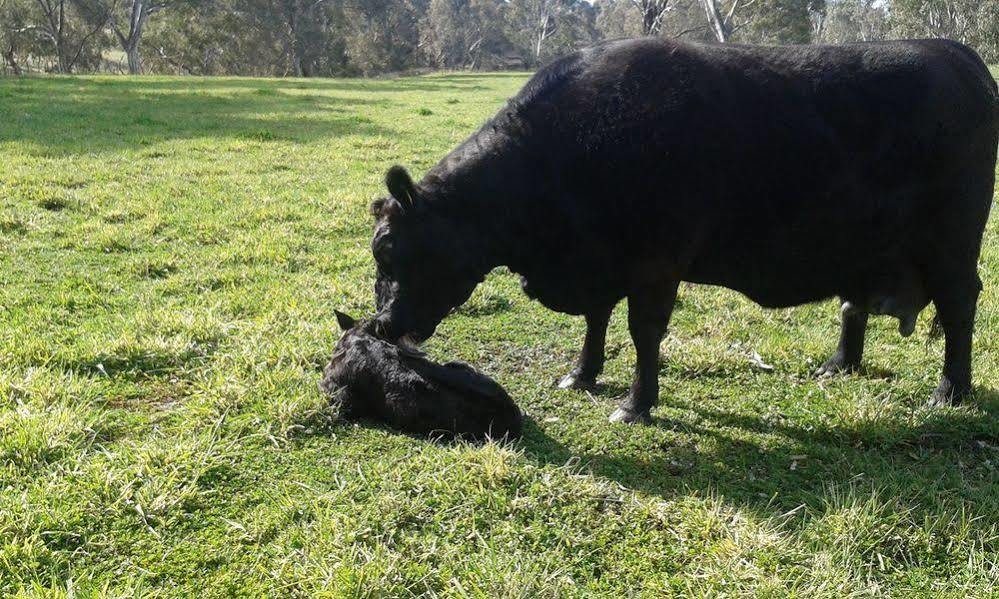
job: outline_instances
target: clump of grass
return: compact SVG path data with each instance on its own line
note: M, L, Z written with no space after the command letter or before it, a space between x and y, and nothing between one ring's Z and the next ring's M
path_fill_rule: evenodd
M45 210L55 212L61 211L70 206L70 203L62 191L48 187L30 186L22 191L24 197L37 206Z
M140 261L134 265L133 270L139 277L151 279L163 279L178 271L179 267L176 261L168 258L169 259L145 259Z
M135 248L135 244L134 240L128 231L118 230L115 228L106 228L98 231L94 233L91 239L87 242L89 246L95 248L99 251L108 254L132 252Z
M27 222L21 217L11 215L11 216L6 215L4 216L0 216L0 233L7 234L23 234L27 232L28 228Z
M422 107L417 110L417 114L421 115L422 116L429 116L434 114L433 111L428 108L424 107Z
M263 142L272 141L278 137L274 132L267 129L259 129L259 130L248 132L244 134L244 138L251 140Z
M144 127L153 127L165 125L148 114L140 114L133 119L132 124L137 126Z

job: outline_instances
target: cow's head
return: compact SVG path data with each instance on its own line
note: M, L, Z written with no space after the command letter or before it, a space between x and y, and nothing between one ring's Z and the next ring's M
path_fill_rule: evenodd
M433 334L440 321L454 308L465 302L484 275L475 236L434 206L434 199L414 183L404 168L395 165L387 172L386 183L390 196L374 201L371 212L377 218L372 243L372 250L377 268L375 291L378 312L374 329L381 336L393 342L402 339L418 343Z

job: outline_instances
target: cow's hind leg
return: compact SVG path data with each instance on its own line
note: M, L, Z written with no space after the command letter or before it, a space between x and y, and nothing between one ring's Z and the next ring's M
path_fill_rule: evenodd
M946 405L957 404L972 392L971 370L972 336L978 296L982 288L981 283L975 272L958 280L952 281L943 285L933 293L933 299L945 336L945 354L942 378L937 388L930 397L930 405Z
M844 372L853 372L860 368L868 319L868 313L853 307L845 300L841 305L841 313L842 317L840 338L837 350L824 364L815 371L815 377L827 376Z
M650 411L658 400L659 347L667 328L676 297L678 282L671 282L666 284L628 296L628 314L629 330L636 349L637 360L635 373L630 392L610 418L611 422L635 423L649 421Z
M595 310L585 316L587 328L583 346L575 366L559 383L558 387L564 389L568 388L590 390L595 388L597 378L603 369L605 358L605 349L606 333L610 317L613 310L613 305L604 309Z

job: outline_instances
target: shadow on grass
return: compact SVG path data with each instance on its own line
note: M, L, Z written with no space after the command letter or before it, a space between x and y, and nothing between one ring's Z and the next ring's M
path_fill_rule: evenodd
M599 452L578 451L545 432L534 420L526 419L522 443L527 455L541 463L559 466L577 460L595 475L618 482L626 488L665 499L694 491L704 497L715 493L766 518L806 505L824 509L832 485L858 481L858 488L876 486L882 493L888 488L907 501L918 499L924 514L942 515L940 501L958 498L971 500L970 513L994 524L999 498L987 490L995 483L993 462L999 455L999 394L995 389L979 387L974 401L967 408L940 410L916 422L908 418L865 421L854 427L802 424L760 416L732 413L692 404L673 404L692 416L673 420L655 419L651 425L676 433L676 445L669 441L649 452L611 446ZM775 434L792 440L791 447L768 447L766 437ZM695 438L706 442L695 448Z
M218 346L217 340L210 340L176 351L165 350L158 348L134 347L107 353L71 359L56 359L53 363L71 372L83 376L101 376L131 382L137 382L192 368L211 358Z
M66 78L40 78L23 80L0 80L0 114L17 115L0 130L0 142L26 142L35 146L38 154L55 156L135 149L173 139L224 138L263 142L283 140L305 142L346 135L394 135L394 130L376 124L357 108L381 103L385 100L293 93L297 89L324 91L337 88L320 84L309 87L263 80L204 80L148 81L141 79L101 80Z

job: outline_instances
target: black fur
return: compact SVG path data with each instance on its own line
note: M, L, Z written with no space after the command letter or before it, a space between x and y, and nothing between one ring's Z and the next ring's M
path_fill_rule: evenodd
M341 416L348 419L369 418L383 421L398 429L411 433L447 437L457 437L475 440L519 437L522 429L522 417L519 409L501 386L465 363L451 362L441 365L431 362L418 352L378 339L369 332L370 323L359 323L337 311L337 319L346 330L335 350L320 385L339 405Z
M898 316L902 332L909 333L916 315L930 300L936 305L948 341L944 376L933 400L957 400L971 391L971 331L980 284L975 268L993 195L999 116L996 83L975 52L953 41L929 40L822 46L767 47L689 44L649 38L606 43L564 58L539 72L505 108L410 188L396 167L390 174L393 196L381 202L372 249L377 263L377 320L388 339L428 337L451 309L463 303L488 271L501 264L522 275L524 291L555 311L585 315L590 329L578 365L564 383L575 387L591 384L603 365L602 328L613 305L627 297L630 327L639 363L631 393L615 417L628 421L645 417L658 396L656 355L681 280L735 288L765 307L784 307L840 296L846 305L840 350L822 369L823 373L858 367L868 312Z

